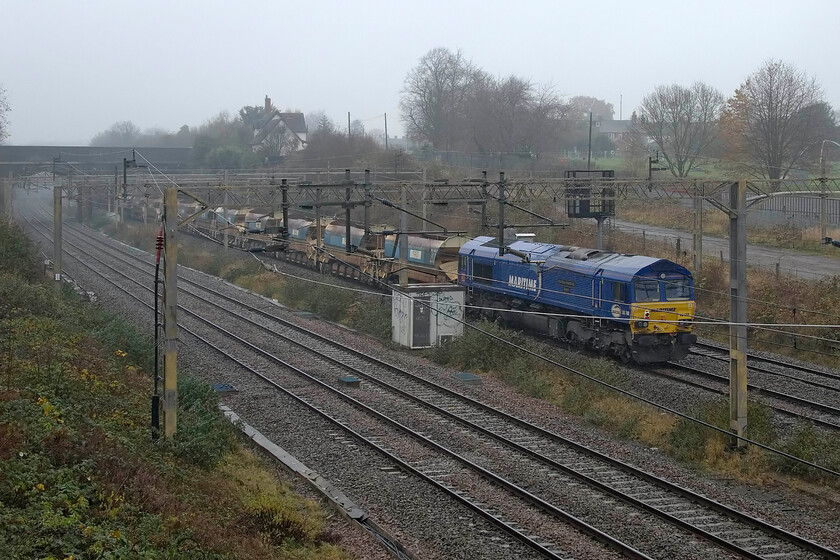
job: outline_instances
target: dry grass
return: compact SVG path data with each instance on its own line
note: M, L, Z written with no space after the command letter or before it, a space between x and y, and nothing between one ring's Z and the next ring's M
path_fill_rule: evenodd
M748 446L744 452L736 453L730 452L728 438L719 433L706 440L704 448L704 457L701 464L709 470L724 474L736 480L751 483L764 483L768 481L773 471L771 463L763 450L754 446Z

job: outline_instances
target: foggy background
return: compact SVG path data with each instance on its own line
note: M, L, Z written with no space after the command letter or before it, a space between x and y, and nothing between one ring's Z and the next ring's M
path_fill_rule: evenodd
M93 136L119 121L130 121L143 130L155 128L176 132L183 124L194 128L224 110L233 116L245 105L262 105L267 94L277 108L311 113L321 111L346 130L347 111L369 131L383 129L386 112L389 136L404 135L398 103L405 78L427 52L436 47L462 51L464 57L492 76L514 75L538 84L551 84L561 96L592 96L613 104L616 119L628 119L643 97L659 85L676 83L687 86L700 79L729 97L745 78L771 57L794 64L821 84L827 104L840 108L840 81L834 25L840 15L840 3L832 0L795 2L739 1L676 2L670 1L604 1L596 3L524 0L520 2L439 0L411 3L371 0L346 2L224 1L106 1L0 0L0 81L10 107L8 144L87 145Z

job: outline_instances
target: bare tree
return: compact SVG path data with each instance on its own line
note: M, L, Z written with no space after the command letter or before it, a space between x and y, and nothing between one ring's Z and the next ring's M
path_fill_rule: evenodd
M9 136L8 129L9 122L6 115L11 109L6 99L6 93L4 88L0 84L0 144Z
M720 115L724 106L724 97L718 90L701 82L696 82L689 88L678 85L659 86L651 93L644 97L636 124L640 131L654 141L670 166L671 172L677 177L685 177L695 165L699 156L707 149L716 138Z
M532 82L516 76L496 79L481 73L475 84L467 106L467 118L471 135L468 146L481 152L529 152L533 154L556 148L560 120L564 115L566 106L554 91L552 86L535 86Z
M533 96L533 86L529 81L513 76L503 79L495 79L482 73L474 84L466 110L466 116L471 132L471 144L480 152L496 151L505 152L513 152L522 144L527 143L529 135L527 129L528 121L527 116L530 110Z
M569 99L569 118L573 121L588 121L590 112L591 112L596 120L613 120L615 111L613 105L604 100L589 96L574 96Z
M728 102L722 121L725 135L726 153L733 166L740 172L769 179L784 179L796 166L806 164L809 149L824 136L826 128L833 128L833 122L827 123L826 118L831 116L830 109L823 102L821 89L813 77L809 77L795 66L776 60L769 60L757 71L749 76Z
M106 130L95 135L90 142L90 146L129 146L136 145L143 135L140 128L130 121L121 121L114 124Z
M528 121L530 144L533 152L537 154L548 151L556 150L562 131L562 123L567 117L569 109L569 104L564 102L556 92L553 84L544 84L532 93L529 113L526 117Z
M400 103L401 115L409 135L419 140L430 142L435 148L448 150L454 148L464 121L466 102L470 95L477 76L476 70L471 62L465 60L460 50L453 53L445 48L435 48L422 57L417 66L407 75Z
M554 91L551 85L537 86L527 79L517 76L494 78L465 60L460 51L455 53L439 47L427 53L407 76L400 104L403 118L409 135L417 140L429 142L437 150L476 150L481 153L501 152L533 154L556 148L561 121L568 108Z

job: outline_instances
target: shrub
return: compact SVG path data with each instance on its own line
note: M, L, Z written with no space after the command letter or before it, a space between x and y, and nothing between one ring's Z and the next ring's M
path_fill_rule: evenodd
M2 273L0 277L0 319L7 319L13 317L40 316L52 316L64 309L64 302L52 287L45 284L30 284L19 276Z
M461 369L473 371L503 371L516 351L508 345L502 343L484 333L507 340L519 346L526 346L526 339L521 333L503 329L494 323L483 319L476 325L477 329L466 327L462 336L445 344L438 348L432 350L430 355L437 361Z
M357 299L350 307L347 314L347 323L351 328L375 337L381 340L391 340L391 324L392 320L391 313L390 297L384 296L380 297L372 296Z
M97 311L89 314L85 321L92 336L107 348L114 348L126 353L128 361L137 365L146 371L152 371L154 367L154 342L153 335L140 336L135 328L119 317L104 311ZM152 313L149 317L150 330L154 329Z
M199 467L209 468L215 465L235 448L237 433L235 427L225 418L218 408L218 398L210 386L186 375L179 375L178 382L179 409L178 416L178 429L171 445L172 451L179 457Z
M840 471L840 443L837 439L818 430L811 423L801 423L792 434L781 443L779 447L784 452L835 471ZM826 482L830 481L836 483L836 478L819 470L781 456L775 456L774 465L778 472L805 477L812 480Z
M28 239L17 225L11 225L5 220L0 220L0 273L17 277L30 282L35 281L42 277L40 260L34 244Z
M541 370L536 367L532 359L526 356L516 355L510 360L501 371L500 375L505 381L513 386L518 388L528 395L540 399L546 399L549 395L550 384L543 374Z

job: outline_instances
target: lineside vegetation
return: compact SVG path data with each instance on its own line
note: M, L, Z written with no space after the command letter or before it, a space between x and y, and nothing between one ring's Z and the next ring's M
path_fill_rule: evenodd
M39 282L42 272L33 246L18 230L0 222L0 407L0 558L76 559L80 558L279 559L344 559L350 556L335 543L340 539L327 528L326 515L318 503L295 494L256 456L239 442L239 432L218 412L216 396L209 387L185 375L179 376L179 430L173 442L151 442L149 424L152 342L116 316L79 300L69 289L58 295L52 286Z

